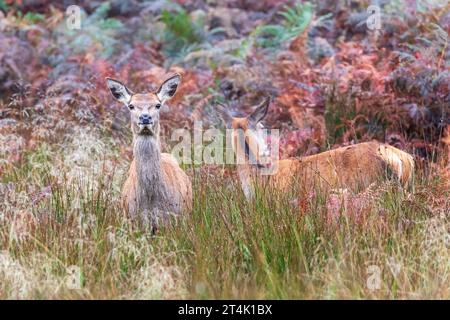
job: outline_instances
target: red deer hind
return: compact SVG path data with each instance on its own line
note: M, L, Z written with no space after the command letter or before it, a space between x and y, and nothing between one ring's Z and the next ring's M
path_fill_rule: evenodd
M168 217L190 211L192 206L192 189L190 179L180 167L172 155L165 153L161 153L160 140L160 109L166 101L173 97L181 80L180 75L176 74L164 81L156 92L149 93L135 94L119 81L109 78L105 79L114 98L126 105L130 111L131 119L131 128L133 135L133 160L129 170L129 174L122 191L122 203L125 209L131 217L137 217L149 224L155 229L162 222L167 221Z
M224 106L219 106L219 110L223 114L233 130L233 150L237 157L242 157L246 162L237 165L237 169L243 191L248 199L254 197L255 185L260 185L268 186L285 193L297 187L302 191L310 191L317 187L328 189L348 189L356 191L366 188L373 183L389 177L386 173L395 176L403 186L407 186L412 177L414 169L414 161L412 155L389 145L373 141L351 145L309 156L279 160L275 159L272 164L275 169L272 175L261 175L263 159L268 157L268 149L259 129L262 128L261 122L267 114L270 103L270 98L266 98L249 116L239 118L230 116ZM250 155L257 161L249 162Z

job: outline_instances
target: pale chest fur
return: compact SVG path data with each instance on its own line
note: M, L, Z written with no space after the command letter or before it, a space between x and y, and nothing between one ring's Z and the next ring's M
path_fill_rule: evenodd
M129 214L133 217L139 217L156 226L161 219L165 220L171 215L176 215L180 213L184 210L189 211L191 207L192 195L190 184L190 179L178 165L176 161L170 154L160 153L159 144L138 137L134 143L134 159L130 167L129 175L122 192L123 204Z

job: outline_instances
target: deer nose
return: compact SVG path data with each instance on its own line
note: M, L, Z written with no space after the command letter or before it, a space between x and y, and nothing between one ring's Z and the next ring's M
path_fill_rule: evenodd
M141 124L150 124L150 123L152 119L152 117L148 114L143 114L139 116L140 125Z

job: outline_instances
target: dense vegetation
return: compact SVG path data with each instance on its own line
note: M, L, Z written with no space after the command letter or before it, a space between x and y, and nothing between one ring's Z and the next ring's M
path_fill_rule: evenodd
M134 1L74 1L82 10L81 29L67 29L65 11L70 1L0 1L0 298L409 298L450 298L450 47L450 6L447 0L379 1L381 29L370 30L367 26L369 1L181 0ZM131 136L127 109L112 100L103 80L107 75L120 79L136 92L152 89L171 72L180 72L184 79L178 93L161 117L163 149L170 151L169 137L175 128L191 128L195 120L202 120L204 127L224 125L215 103L222 102L236 115L244 114L266 94L274 97L265 125L281 130L280 152L282 157L308 155L339 146L376 139L414 154L418 168L412 190L399 190L394 183L385 183L360 194L322 194L318 191L296 204L285 195L261 193L252 203L245 200L232 166L203 166L186 169L194 182L194 212L152 236L145 227L126 218L120 206L119 194L131 157Z

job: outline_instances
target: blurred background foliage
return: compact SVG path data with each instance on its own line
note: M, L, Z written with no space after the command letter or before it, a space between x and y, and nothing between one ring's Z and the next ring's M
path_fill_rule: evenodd
M129 134L127 126L127 111L112 100L103 84L105 75L120 78L136 91L153 89L169 72L180 71L185 79L169 113L164 116L165 135L171 127L190 126L194 120L202 120L209 125L222 124L220 115L215 109L215 101L225 102L234 114L244 114L266 94L275 97L266 125L282 129L281 151L284 157L312 154L325 149L367 140L378 139L414 153L418 158L428 162L445 153L445 138L449 123L450 80L448 35L450 30L450 14L448 1L377 1L381 14L381 30L368 30L367 25L369 1L302 1L248 0L204 1L198 0L112 1L51 1L45 0L23 1L1 0L0 7L3 16L0 22L0 129L23 136L29 148L49 138L59 140L73 127L65 124L100 127L108 134L126 139ZM81 8L81 30L67 29L65 10L72 3ZM45 133L60 129L62 134Z

